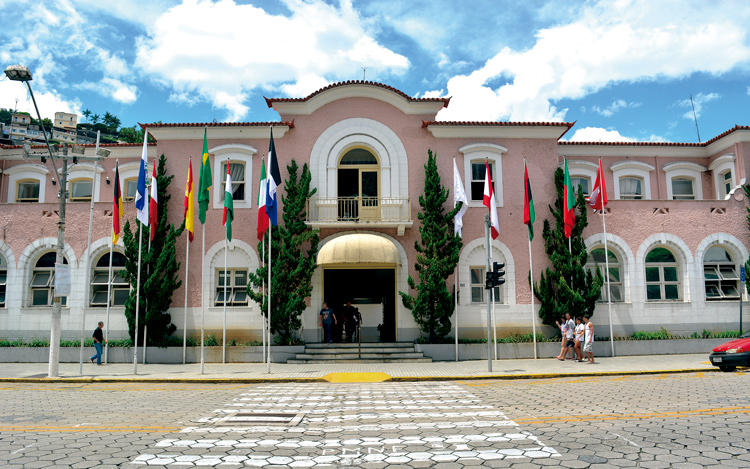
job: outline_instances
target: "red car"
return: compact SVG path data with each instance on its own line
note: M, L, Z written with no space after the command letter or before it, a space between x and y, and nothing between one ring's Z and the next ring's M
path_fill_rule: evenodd
M717 366L723 371L728 372L734 371L737 366L750 366L750 330L739 338L723 344L713 349L709 357L712 365Z

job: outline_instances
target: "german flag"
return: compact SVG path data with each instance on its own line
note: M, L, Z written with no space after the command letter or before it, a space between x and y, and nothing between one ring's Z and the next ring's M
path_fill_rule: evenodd
M123 214L122 195L120 186L119 169L119 162L117 162L114 181L113 213L112 232L112 244L115 245L118 241L121 228L120 222Z

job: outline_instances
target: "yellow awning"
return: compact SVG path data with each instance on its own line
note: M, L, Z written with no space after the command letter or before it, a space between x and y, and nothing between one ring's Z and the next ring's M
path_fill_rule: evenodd
M338 264L400 264L400 257L397 249L392 242L384 238L370 234L351 234L341 236L325 244L318 252L317 265Z

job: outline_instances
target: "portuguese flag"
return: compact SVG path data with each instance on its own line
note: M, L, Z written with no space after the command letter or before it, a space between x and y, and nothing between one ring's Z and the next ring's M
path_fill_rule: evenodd
M575 225L575 213L574 215L575 199L567 163L567 158L564 161L564 177L563 200L563 210L564 234L566 238L570 238L572 234L572 231Z

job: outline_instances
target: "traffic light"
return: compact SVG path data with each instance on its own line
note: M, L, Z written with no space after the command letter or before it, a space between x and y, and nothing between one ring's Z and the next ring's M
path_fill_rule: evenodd
M485 289L492 289L493 287L501 285L505 283L505 279L502 277L505 275L505 271L501 270L505 267L505 263L493 262L493 272L487 272L486 275Z

